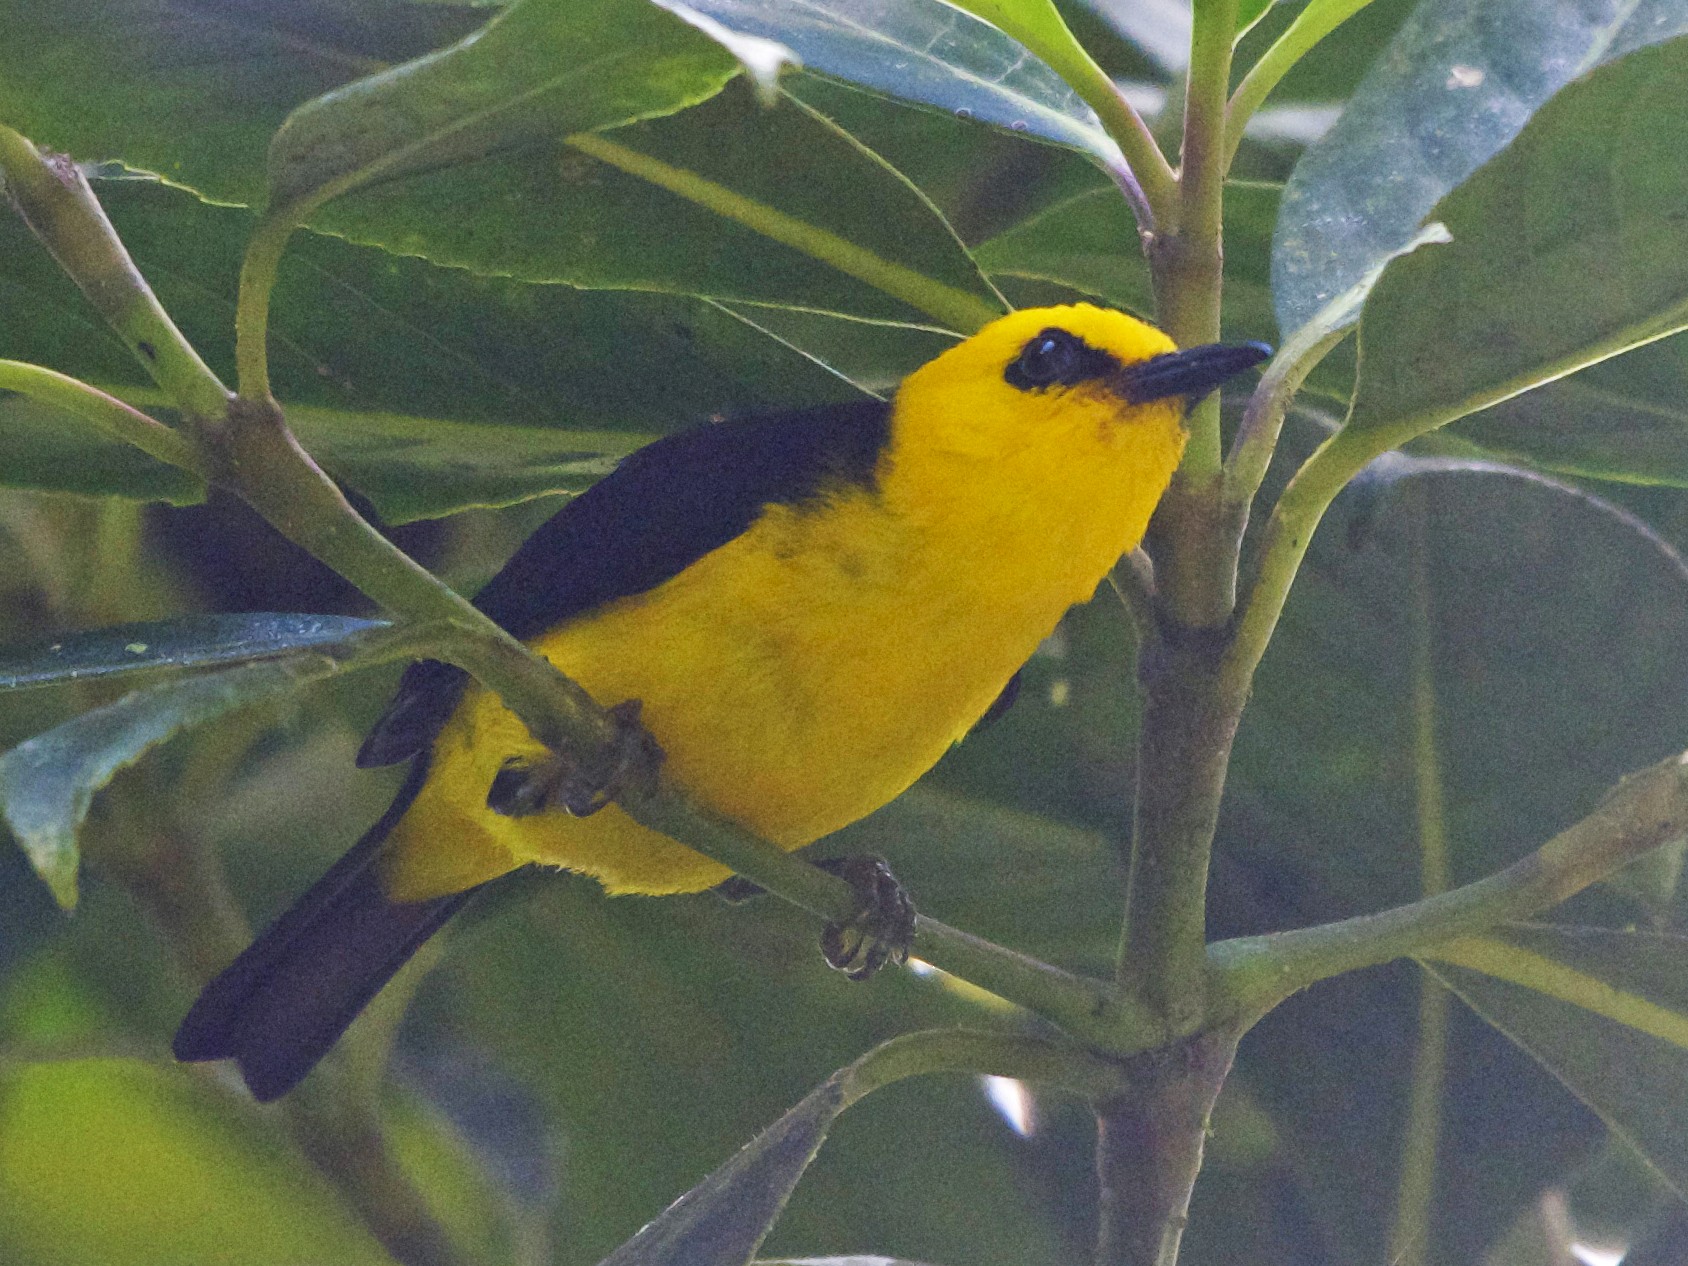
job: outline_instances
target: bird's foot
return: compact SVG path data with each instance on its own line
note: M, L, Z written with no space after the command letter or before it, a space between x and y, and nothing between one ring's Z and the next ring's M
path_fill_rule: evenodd
M850 920L828 923L821 933L821 949L828 963L854 980L867 980L888 964L905 964L915 933L916 910L884 859L862 854L820 861L816 865L848 881L858 898L859 910Z
M631 786L651 781L663 758L662 750L640 721L641 703L630 699L607 709L616 733L601 759L585 762L558 751L534 762L517 756L507 760L496 775L487 796L487 806L500 816L526 817L558 806L573 817L586 817L605 807Z

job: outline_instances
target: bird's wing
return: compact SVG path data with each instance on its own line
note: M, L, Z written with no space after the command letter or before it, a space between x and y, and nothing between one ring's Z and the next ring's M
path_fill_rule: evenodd
M475 599L475 606L524 641L614 600L651 590L748 529L768 504L797 504L839 484L870 485L889 435L890 405L879 401L863 401L703 426L665 437L633 453L610 474L573 500L529 537ZM421 661L407 669L394 700L366 740L356 762L363 767L393 764L426 750L455 709L467 679L461 669L435 661Z

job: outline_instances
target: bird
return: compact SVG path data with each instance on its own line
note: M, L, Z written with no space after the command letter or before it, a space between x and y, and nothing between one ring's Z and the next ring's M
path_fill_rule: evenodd
M1120 557L1138 545L1185 449L1187 408L1270 353L1261 343L1214 343L1180 350L1158 327L1119 311L1081 303L1014 310L909 373L890 397L707 423L647 444L541 525L474 599L476 607L569 676L661 752L663 776L698 803L788 851L815 842L895 799L988 715L1012 703L1021 667L1071 606L1088 600ZM256 1100L280 1098L308 1073L397 969L484 884L532 863L593 875L610 895L704 892L731 878L726 867L637 823L617 805L580 804L558 776L559 762L491 692L451 665L424 660L407 667L394 700L358 752L359 767L410 764L397 798L360 841L197 997L172 1046L180 1061L234 1060ZM862 926L822 937L830 962L858 977L906 953L914 912L882 863L840 864L865 906Z

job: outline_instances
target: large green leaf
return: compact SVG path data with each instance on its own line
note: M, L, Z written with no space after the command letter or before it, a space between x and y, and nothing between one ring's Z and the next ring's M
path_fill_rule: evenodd
M709 304L665 296L585 292L476 276L324 238L303 236L284 261L271 321L272 383L307 445L392 521L580 487L639 442L718 413L763 411L856 397L846 381ZM210 207L151 181L98 181L101 198L144 271L180 325L214 365L228 366L240 254L253 217L243 211ZM163 402L143 381L137 365L13 216L0 221L0 355L41 363L96 383L147 408ZM12 396L0 402L0 481L19 486L188 501L200 495L196 481L94 431L87 422ZM906 338L935 351L949 340L850 323L892 346Z
M1457 423L1456 431L1494 453L1576 476L1688 486L1688 339L1680 335L1664 339L1490 407Z
M418 172L470 163L505 150L683 108L715 94L737 70L737 63L719 44L648 0L518 0L475 35L447 49L361 79L306 104L289 116L269 147L269 200L272 210L302 208L373 182L390 182Z
M1435 208L1454 241L1397 259L1385 270L1362 314L1359 381L1347 429L1369 444L1384 436L1393 444L1688 325L1688 232L1679 211L1688 195L1688 157L1672 138L1688 125L1688 43L1688 37L1642 48L1570 85L1542 108L1509 147Z
M818 1087L701 1183L680 1198L602 1262L600 1266L742 1266L750 1260L786 1204L795 1185L819 1149L837 1116L846 1107L845 1078L837 1075Z
M999 301L930 203L894 170L818 113L786 99L767 109L751 93L734 91L697 110L577 140L577 147L450 166L329 204L313 221L349 238L487 273L588 287L661 291L830 311L876 320L942 320L966 332L1002 309ZM902 291L867 270L888 268L902 273Z
M1688 1066L1688 939L1586 928L1521 927L1440 948L1430 954L1429 968L1486 1020L1527 1050L1645 1157L1681 1194L1688 1193L1688 1108L1680 1091Z
M155 1266L162 1262L284 1266L307 1260L359 1266L391 1261L367 1231L354 1220L323 1181L278 1143L223 1113L218 1100L184 1084L180 1077L136 1059L82 1059L0 1065L0 1243L0 1254L29 1266L67 1266L98 1261L106 1266Z
M87 160L116 160L154 171L216 200L252 204L263 198L265 149L290 109L336 86L459 39L487 21L489 11L465 5L419 5L396 0L233 0L227 3L186 5L167 0L8 0L0 6L0 120L39 142Z
M1688 29L1688 6L1680 0L1641 0L1631 5L1602 1L1570 7L1548 0L1429 0L1418 7L1350 100L1335 128L1303 155L1287 186L1274 249L1273 287L1280 328L1291 332L1410 238L1438 201L1508 143L1556 91L1597 64ZM1553 206L1564 204L1573 186L1556 188Z
M1387 501L1356 545L1339 529L1348 502L1338 501L1331 530L1316 537L1261 670L1235 746L1214 865L1210 933L1260 933L1378 910L1419 896L1413 646L1427 638L1452 883L1471 881L1514 861L1589 812L1618 777L1682 748L1688 662L1680 637L1684 586L1678 568L1628 527L1585 503L1524 479L1414 479ZM1399 966L1328 982L1285 1004L1243 1041L1238 1068L1281 1131L1291 1181L1330 1260L1348 1261L1383 1252L1394 1217L1402 1112L1410 1096L1417 1002L1416 973ZM1531 1062L1481 1026L1459 1019L1451 1033L1441 1155L1460 1157L1461 1181L1438 1185L1430 1215L1433 1258L1472 1262L1545 1187L1562 1181L1598 1136L1598 1124ZM1567 918L1623 925L1640 909L1603 890L1583 895ZM1415 537L1425 542L1422 582L1413 559ZM1412 608L1425 602L1428 632L1416 628Z

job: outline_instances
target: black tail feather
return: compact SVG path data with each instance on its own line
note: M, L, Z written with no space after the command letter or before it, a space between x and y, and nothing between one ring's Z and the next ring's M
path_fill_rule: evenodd
M417 949L467 901L475 890L417 902L395 902L386 896L374 864L383 841L421 789L428 767L426 754L418 758L393 804L361 840L202 992L177 1031L172 1050L182 1062L234 1058L256 1100L267 1102L287 1093L312 1069L366 1005Z

